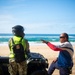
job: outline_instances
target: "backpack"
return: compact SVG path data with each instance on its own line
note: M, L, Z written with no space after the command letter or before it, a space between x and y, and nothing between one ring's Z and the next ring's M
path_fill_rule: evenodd
M21 39L19 42L19 44L15 44L13 38L12 39L12 44L13 44L12 48L14 53L15 60L18 64L19 63L23 61L25 61L26 57L25 59L25 54L23 45L21 44L22 38Z

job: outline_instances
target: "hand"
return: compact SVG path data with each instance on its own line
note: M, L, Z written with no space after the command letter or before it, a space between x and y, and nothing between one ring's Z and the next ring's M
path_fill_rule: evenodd
M47 44L48 42L42 39L41 40L42 42Z
M57 58L53 60L54 64L57 60Z

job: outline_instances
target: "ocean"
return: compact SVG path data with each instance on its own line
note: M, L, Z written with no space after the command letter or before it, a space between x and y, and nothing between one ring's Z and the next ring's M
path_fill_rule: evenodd
M35 44L39 44L40 46L41 42L42 44L41 39L43 39L53 43L59 43L59 38L60 34L25 34L25 35L24 39L25 37L31 45ZM11 34L0 34L0 45L4 45L8 44L9 39L14 35ZM74 45L75 43L75 34L69 34L69 41L73 43Z

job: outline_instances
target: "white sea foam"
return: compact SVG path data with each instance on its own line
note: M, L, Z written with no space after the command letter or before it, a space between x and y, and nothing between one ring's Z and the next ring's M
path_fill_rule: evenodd
M0 46L8 46L8 42L0 42Z
M45 45L45 43L39 42L29 42L29 44L30 46L35 45L40 45L38 46ZM8 46L8 42L0 42L0 46ZM55 45L59 45L61 43L59 42L50 42ZM75 45L75 42L71 42L72 45Z
M38 42L29 42L30 45L46 45L44 43L40 42L36 43ZM50 42L55 45L59 45L61 43L59 42ZM75 42L71 42L72 45L75 45Z

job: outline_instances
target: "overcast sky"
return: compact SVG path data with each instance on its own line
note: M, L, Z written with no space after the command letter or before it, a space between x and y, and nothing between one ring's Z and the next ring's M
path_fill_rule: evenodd
M29 33L42 34L57 34L57 33L59 34L63 32L66 32L70 34L74 34L75 32L75 0L0 0L0 33L11 33L12 31L12 27L19 24L20 25L22 25L25 29L25 33Z

